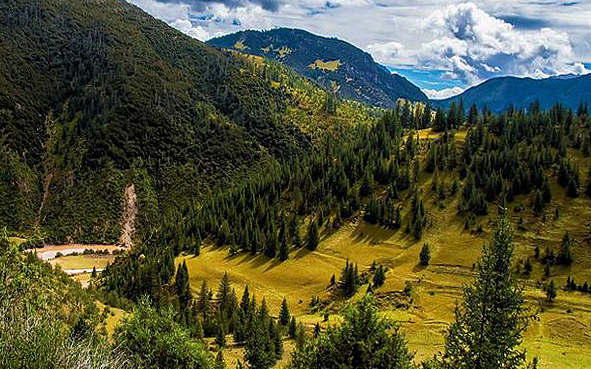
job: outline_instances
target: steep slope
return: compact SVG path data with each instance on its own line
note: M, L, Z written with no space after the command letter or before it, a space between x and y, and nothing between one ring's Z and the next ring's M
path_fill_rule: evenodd
M7 0L0 5L0 221L16 231L25 231L36 226L52 241L114 242L119 238L124 189L134 183L139 208L138 223L147 224L162 211L188 196L203 197L210 188L221 185L268 159L288 157L308 146L309 141L294 124L283 122L282 115L289 103L289 96L249 69L247 60L230 55L184 35L122 0Z
M464 106L469 108L473 103L482 108L486 106L490 111L500 112L512 105L517 108L527 108L537 100L540 104L541 109L549 109L553 104L560 102L564 107L576 110L581 102L591 103L591 74L581 76L567 76L542 79L508 77L496 78L487 81L477 86L471 88L457 96L437 102L445 107L449 107L453 101L464 100Z
M327 88L333 81L337 83L340 96L383 107L393 107L399 97L417 101L424 101L428 99L421 90L404 78L396 74L392 74L384 67L375 62L369 54L344 41L334 38L326 38L298 29L279 28L267 31L257 31L247 30L209 40L209 44L226 49L231 49L246 53L265 57L279 61L293 68L300 74L311 78Z

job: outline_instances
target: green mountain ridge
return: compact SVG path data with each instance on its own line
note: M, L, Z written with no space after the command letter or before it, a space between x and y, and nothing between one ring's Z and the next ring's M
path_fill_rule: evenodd
M291 99L283 90L274 88L261 76L249 71L247 60L230 55L184 35L123 0L77 1L39 0L9 0L0 4L0 201L0 221L17 233L37 228L51 241L115 242L119 238L124 189L131 184L136 185L139 226L148 223L185 196L201 198L213 187L221 186L247 170L256 170L258 163L290 156L309 146L309 139L292 123L283 121L282 116Z
M560 76L542 79L507 77L494 78L470 88L457 96L434 102L444 107L448 107L454 102L458 103L462 99L465 107L469 108L474 103L480 108L486 107L493 112L499 113L512 106L518 109L527 108L537 101L542 109L549 109L558 102L568 109L577 110L582 102L591 103L591 74L581 76Z
M415 101L428 101L427 96L417 87L403 77L391 73L384 67L374 61L371 55L344 41L334 38L322 37L300 29L278 28L266 31L246 30L208 40L208 44L221 48L234 50L245 53L264 57L278 61L292 68L302 75L310 78L328 89L335 82L340 96L387 108L391 108L395 106L398 99L403 98Z

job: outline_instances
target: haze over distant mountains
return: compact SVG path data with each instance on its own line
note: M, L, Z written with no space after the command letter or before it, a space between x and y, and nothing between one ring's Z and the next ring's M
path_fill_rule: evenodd
M556 76L544 79L505 77L491 79L471 88L456 96L437 102L446 107L463 99L464 106L468 107L474 104L481 108L485 106L491 111L500 112L512 105L517 108L528 108L532 103L539 101L541 109L548 109L558 102L566 108L576 110L581 102L591 103L591 74L581 76L573 75Z
M428 97L416 86L400 75L391 73L383 66L375 62L369 54L345 41L334 38L322 37L303 30L283 28L279 28L266 31L242 31L209 40L209 44L217 47L265 57L286 64L299 73L316 81L326 87L330 87L333 82L337 84L339 95L366 103L389 108L393 107L399 98L404 98L416 101L427 101Z

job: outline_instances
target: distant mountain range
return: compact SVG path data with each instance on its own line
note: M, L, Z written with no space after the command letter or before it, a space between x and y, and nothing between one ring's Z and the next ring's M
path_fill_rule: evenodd
M463 100L465 108L469 108L474 103L480 108L487 107L490 111L501 112L511 105L517 108L526 108L538 100L542 109L549 109L556 103L561 103L564 107L576 110L581 102L591 103L591 74L581 76L573 75L566 75L540 79L509 77L494 78L473 87L456 96L435 102L446 108L453 102Z
M400 75L390 73L387 68L375 62L370 54L342 40L318 36L306 31L297 29L278 28L273 30L263 31L246 30L212 39L207 42L211 45L225 49L229 49L278 61L292 68L301 75L308 77L327 87L336 82L338 89L339 96L357 100L369 104L389 108L394 107L398 98L404 98L415 101L428 101L427 96L416 86Z

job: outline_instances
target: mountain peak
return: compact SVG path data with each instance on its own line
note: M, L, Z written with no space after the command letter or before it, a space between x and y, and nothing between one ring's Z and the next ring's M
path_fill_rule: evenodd
M424 101L428 100L427 96L416 86L403 77L396 74L391 74L386 68L374 61L370 54L345 41L332 37L319 36L305 30L293 28L275 28L265 31L245 30L209 40L208 44L221 48L264 57L280 62L292 68L300 74L310 78L327 88L335 82L339 87L339 95L365 103L388 108L395 106L398 99L403 98L416 101Z

